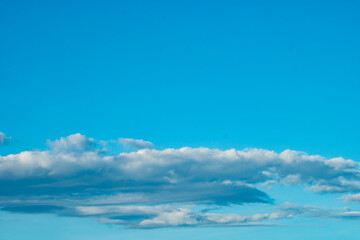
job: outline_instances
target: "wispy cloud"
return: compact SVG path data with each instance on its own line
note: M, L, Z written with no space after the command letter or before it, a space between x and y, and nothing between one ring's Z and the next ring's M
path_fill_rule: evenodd
M0 133L0 146L5 145L7 145L10 141L11 137L7 136L5 133L1 132Z
M121 144L132 147L136 149L154 148L154 144L149 141L145 141L141 139L123 138L119 138L118 141Z
M343 196L342 198L345 202L349 202L360 203L360 193L356 194L351 194Z
M107 224L120 224L130 228L162 228L167 227L196 226L206 227L213 226L231 227L238 226L275 226L282 225L281 220L299 217L314 218L333 218L345 220L356 220L360 219L360 212L355 212L344 209L337 210L326 209L314 206L305 206L289 203L276 208L274 212L266 213L259 213L247 215L211 213L207 211L196 210L186 207L177 207L173 205L159 205L155 206L133 205L97 205L69 206L65 207L50 205L23 205L3 207L3 211L38 214L43 213L51 213L63 216L94 218L100 223Z

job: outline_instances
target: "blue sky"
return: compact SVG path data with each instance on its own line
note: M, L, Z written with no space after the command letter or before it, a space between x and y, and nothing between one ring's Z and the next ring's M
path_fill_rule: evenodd
M360 29L359 2L352 1L174 1L61 1L0 1L0 90L2 102L0 112L0 186L3 190L0 199L0 238L18 240L27 235L27 239L145 239L166 239L174 235L180 239L239 239L268 239L269 234L278 239L336 239L340 236L356 240L354 229L358 224L358 216L348 217L360 210L359 180L360 88ZM231 224L244 224L244 215L259 226L229 227L229 223L219 225L210 214L237 217ZM143 230L134 218L139 217L139 206L148 207L141 219L163 222ZM124 203L121 195L110 203L97 202L92 198L105 199L127 191L135 194L135 199ZM120 219L125 210L105 207L132 207L125 222L105 223L104 219ZM81 206L101 207L101 214L89 216ZM167 222L174 212L183 214L188 222ZM281 214L276 218L257 220L250 216L269 213ZM89 181L95 190L91 190L78 183ZM100 184L96 174L98 170L107 182ZM43 206L41 214L34 213L38 206ZM114 188L127 185L127 190ZM44 182L53 184L44 188ZM54 210L51 205L63 208ZM136 163L139 168L130 168Z

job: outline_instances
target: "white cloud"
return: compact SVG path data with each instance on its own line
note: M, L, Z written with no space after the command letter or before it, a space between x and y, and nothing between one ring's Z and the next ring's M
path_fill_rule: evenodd
M265 223L262 221L271 220L279 220L294 217L283 211L271 213L265 213L249 215L228 214L210 213L202 211L197 211L184 207L179 208L172 205L146 206L117 206L111 205L109 206L79 206L72 210L63 211L64 215L69 214L67 215L82 217L94 217L99 219L99 222L103 223L122 224L131 228L158 228L184 226L236 226L259 225L273 225L274 223Z
M351 202L360 203L360 193L358 194L346 195L341 198L346 202Z
M121 144L128 146L130 146L136 149L154 148L154 144L149 141L145 141L141 139L122 138L119 138L118 141Z
M139 224L139 227L146 228L168 227L169 226L184 226L199 225L199 221L197 216L192 210L188 209L179 209L169 212L163 212L159 213L156 217L149 219L142 220Z
M101 142L80 134L76 134L53 141L47 141L50 149L46 151L27 151L0 157L0 205L7 206L13 204L14 200L23 205L40 204L47 206L41 209L34 207L38 211L68 211L61 214L84 216L97 216L100 222L123 223L131 227L156 227L186 225L206 226L214 224L257 225L258 221L287 218L291 215L309 214L313 215L320 214L319 210L303 209L292 206L279 213L261 214L246 217L237 215L217 215L213 213L195 212L186 208L164 208L162 204L210 204L219 205L253 203L271 203L272 199L264 192L256 188L262 184L304 185L314 192L355 192L360 191L359 163L341 158L326 159L325 157L288 150L278 153L269 150L257 149L238 150L234 149L225 150L187 147L177 149L171 148L160 150L153 149L152 143L141 140L127 139L126 143L139 150L112 155L102 148ZM113 205L109 207L90 206L94 204L102 204ZM348 195L343 198L355 202L353 195ZM133 205L143 205L142 208Z
M335 178L333 180L323 181L319 181L319 183L315 185L310 187L310 188L313 192L320 193L328 193L332 192L335 193L340 192L338 193L345 192L356 192L360 191L360 182L358 178L356 177L355 179L349 178L351 179L347 179L343 176L339 176L341 177ZM355 175L358 176L358 173Z
M357 191L360 187L359 163L352 160L346 160L341 158L329 159L316 155L309 155L299 152L287 150L279 154L269 150L253 149L241 151L233 149L221 151L217 149L184 147L179 149L166 149L162 150L144 149L128 153L124 152L117 155L107 155L95 148L95 140L79 134L75 134L58 140L48 142L52 149L48 151L29 151L0 157L0 179L10 178L23 179L38 177L51 179L60 176L66 177L68 183L73 178L80 179L86 171L87 176L91 176L90 181L108 180L113 182L124 181L131 181L138 184L148 184L149 182L174 186L189 183L208 183L221 182L228 183L233 182L251 185L271 181L280 184L305 184L314 185L310 188L316 192L331 192L341 188L341 191Z
M53 141L49 140L47 141L48 145L52 148L53 151L60 152L80 152L91 151L95 149L95 140L92 138L87 138L86 136L82 135L79 133L71 135L70 135L66 137L62 137L58 140Z

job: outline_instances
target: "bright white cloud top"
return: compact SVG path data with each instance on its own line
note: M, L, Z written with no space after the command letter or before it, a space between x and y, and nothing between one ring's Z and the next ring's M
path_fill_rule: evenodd
M50 149L46 151L27 151L0 157L0 204L5 206L2 210L24 212L45 212L71 216L96 217L101 223L114 223L123 224L129 227L146 228L177 226L205 226L262 225L275 224L267 221L294 217L299 215L317 217L358 218L358 212L344 211L340 212L312 207L306 207L288 204L270 213L250 215L222 214L196 210L196 206L212 205L221 206L232 204L261 203L270 204L275 200L258 187L271 184L290 185L298 185L317 193L348 193L343 197L345 201L359 202L359 195L348 194L360 192L360 175L358 162L341 158L327 159L318 155L311 155L301 152L287 150L280 153L263 149L229 150L184 147L179 149L170 148L161 150L155 149L151 142L132 139L120 139L116 142L132 146L136 151L110 155L103 146L104 141L98 141L80 134L75 134L53 141L47 141Z

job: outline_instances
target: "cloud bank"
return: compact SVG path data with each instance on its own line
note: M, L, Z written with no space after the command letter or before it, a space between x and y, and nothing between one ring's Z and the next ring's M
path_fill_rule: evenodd
M152 227L203 225L264 225L263 220L281 219L300 214L271 213L256 217L218 214L201 212L175 206L191 204L223 206L231 204L264 203L274 203L270 195L259 189L260 185L278 184L285 185L302 185L316 193L351 192L360 192L359 162L340 158L327 159L318 155L310 155L296 151L286 150L280 153L264 149L228 150L183 147L179 149L170 148L162 150L155 149L151 142L132 139L118 139L119 144L131 145L135 151L111 155L95 139L79 134L75 134L52 141L48 141L49 151L27 151L0 157L0 205L7 211L34 212L48 212L64 215L88 216L97 217L102 223L117 223L132 227L154 228ZM352 198L344 196L345 201Z

